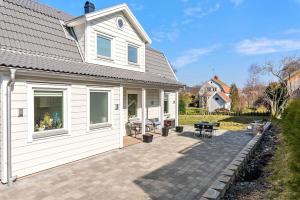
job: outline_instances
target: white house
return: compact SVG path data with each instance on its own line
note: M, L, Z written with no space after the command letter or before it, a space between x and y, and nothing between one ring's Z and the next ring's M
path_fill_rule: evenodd
M0 149L0 177L2 183L11 182L15 176L20 177L114 149L123 147L123 137L126 133L125 125L130 118L140 119L143 125L142 133L146 132L145 127L147 119L157 118L162 122L167 118L174 119L178 125L178 90L183 86L178 81L164 54L155 50L150 47L151 40L141 25L125 3L117 6L95 11L93 3L87 2L85 6L85 15L75 17L49 7L30 0L0 0L0 76L1 80Z
M231 101L229 97L230 89L218 76L214 76L214 77L202 84L198 93L199 107L205 109L206 109L210 112L214 112L217 109L224 108L228 110L232 109L231 108Z

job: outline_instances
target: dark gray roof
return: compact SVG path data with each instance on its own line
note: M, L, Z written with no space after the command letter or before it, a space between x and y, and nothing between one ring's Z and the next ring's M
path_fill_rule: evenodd
M167 59L164 54L148 46L146 48L146 71L151 73L158 74L159 74L170 79L172 79L176 80L176 78L173 71L169 65L169 63L167 60Z
M29 69L46 71L59 72L69 74L83 75L90 76L107 78L116 79L129 80L133 80L142 81L148 83L167 84L176 85L181 84L175 80L169 79L147 72L146 73L133 71L124 69L114 68L108 66L104 66L93 64L89 64L81 62L68 61L34 55L30 55L25 53L14 52L5 50L0 50L0 66L11 67L16 67L25 69Z
M146 73L124 70L112 67L89 64L83 62L76 44L74 40L67 38L62 27L60 20L67 21L74 17L63 12L30 0L0 0L0 65L14 67L18 67L30 69L43 70L66 73L110 78L126 80L137 80L147 82L170 84L180 84L176 79L167 63L163 54L149 48L147 48L146 55Z

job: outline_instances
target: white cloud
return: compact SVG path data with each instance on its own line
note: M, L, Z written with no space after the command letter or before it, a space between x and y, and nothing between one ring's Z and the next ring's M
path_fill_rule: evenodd
M188 17L198 18L202 18L210 14L219 10L220 6L219 2L214 5L206 8L205 9L203 5L199 4L195 6L186 8L184 11L185 16Z
M286 30L282 33L287 35L292 34L300 34L300 29L290 29ZM300 1L300 0L299 0L299 1Z
M157 42L161 42L165 40L174 41L179 37L180 33L179 29L175 28L173 28L166 30L162 31L158 31L152 32L152 39Z
M141 4L131 3L130 6L134 11L140 11L144 9L144 5Z
M212 47L206 48L198 48L190 49L186 51L180 56L174 60L175 61L171 63L175 66L176 69L181 68L193 63L197 62L201 57L202 56L210 53L214 50L220 46L221 45L213 45Z
M236 6L242 5L241 4L245 1L243 0L230 0L230 2L234 4ZM299 1L300 1L300 0L299 0Z
M243 54L249 55L253 55L266 54L280 52L291 51L300 50L300 40L282 39L272 39L262 38L260 39L247 39L240 42L236 44L236 51Z

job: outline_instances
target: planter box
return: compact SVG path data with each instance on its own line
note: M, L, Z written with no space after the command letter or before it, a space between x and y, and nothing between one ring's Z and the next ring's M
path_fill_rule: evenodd
M180 133L183 132L183 126L176 126L176 132Z
M151 134L144 134L143 137L143 142L146 143L151 143L153 139L153 135Z
M162 130L162 136L167 137L168 136L169 128L170 127L163 127Z

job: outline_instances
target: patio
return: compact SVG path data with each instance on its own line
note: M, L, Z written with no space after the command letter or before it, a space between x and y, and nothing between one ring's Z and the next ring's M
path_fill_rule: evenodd
M209 139L201 139L193 136L192 127L185 127L185 132L181 134L172 134L167 137L156 137L151 144L141 143L125 148L102 154L86 159L75 162L19 179L10 189L4 185L0 185L0 199L44 200L85 199L152 199L195 199L200 197L202 193L206 190L224 168L248 142L253 137L243 132L229 132L219 131L216 137Z

